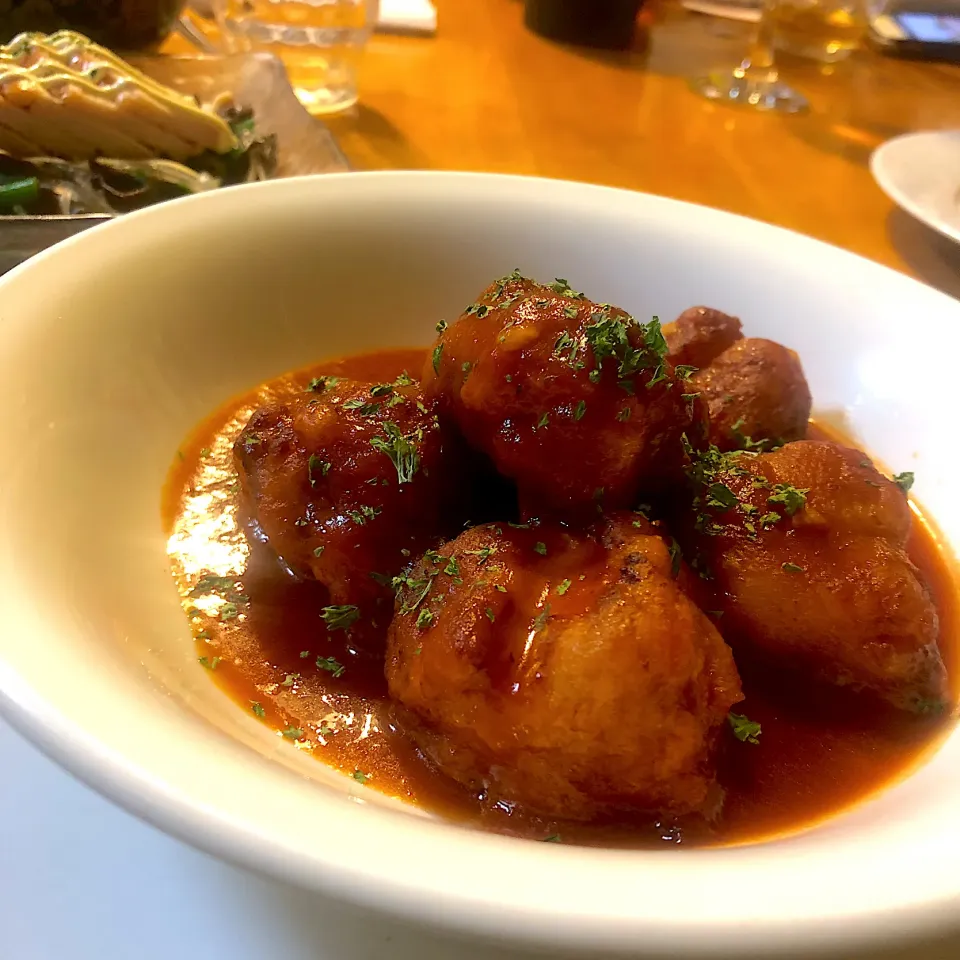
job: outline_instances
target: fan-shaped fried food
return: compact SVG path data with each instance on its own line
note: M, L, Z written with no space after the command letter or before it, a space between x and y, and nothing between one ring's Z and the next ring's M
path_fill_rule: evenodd
M675 814L715 810L720 796L715 782L714 747L730 706L741 698L739 679L730 651L710 621L678 587L679 556L646 520L622 514L586 534L576 535L559 526L514 527L494 523L472 528L438 551L430 551L403 580L388 638L387 675L390 693L403 707L401 722L427 756L445 773L479 791L548 816L586 820L611 811L646 811Z
M632 507L640 494L678 480L683 460L681 434L697 432L698 407L683 378L689 371L671 365L657 320L642 325L619 308L593 302L561 280L542 286L515 273L489 286L452 326L443 325L423 374L424 393L439 402L441 416L453 420L471 445L489 456L497 470L516 482L526 514L540 516L547 509L567 516L603 508Z
M371 385L334 377L317 377L306 395L258 409L234 445L235 459L247 505L258 532L295 573L314 578L327 586L334 604L358 604L375 595L414 556L456 525L457 463L447 454L446 441L432 406L422 400L416 382L405 374L392 383Z
M869 690L898 707L918 712L938 712L947 704L946 674L938 647L938 618L933 602L905 550L911 515L902 489L879 473L865 454L832 442L798 441L767 454L721 453L714 448L696 457L691 473L695 488L693 529L688 541L690 560L716 585L723 633L735 649L752 649L781 664L798 667L833 684Z
M722 451L781 444L806 437L811 407L811 395L797 354L770 340L749 338L737 341L690 378L691 389L697 390L707 405L709 420L709 442Z

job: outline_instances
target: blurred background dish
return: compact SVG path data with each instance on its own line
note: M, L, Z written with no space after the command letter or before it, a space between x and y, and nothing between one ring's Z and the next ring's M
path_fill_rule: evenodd
M960 243L960 130L941 130L906 134L884 143L871 156L870 169L878 185L902 209L944 236Z
M198 57L148 57L132 58L133 65L158 81L180 92L206 100L230 90L237 103L253 111L259 132L276 140L276 176L283 177L349 170L349 165L335 139L323 125L309 116L294 94L281 61L267 53L237 55L217 55ZM54 243L110 219L111 213L29 216L4 216L0 232L0 274Z

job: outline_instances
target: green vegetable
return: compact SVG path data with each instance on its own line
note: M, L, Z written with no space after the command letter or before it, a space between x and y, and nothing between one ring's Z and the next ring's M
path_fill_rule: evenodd
M315 661L317 668L331 673L334 678L339 678L345 671L345 667L332 657L318 657Z
M791 517L799 510L803 508L806 502L806 495L810 488L799 489L789 484L777 484L772 487L773 492L767 499L767 503L773 505L782 505L786 514Z
M420 458L415 445L408 438L403 436L398 426L391 422L384 422L383 427L386 437L375 437L370 440L371 445L377 450L387 455L393 464L397 472L399 484L410 483L420 466Z
M356 767L352 774L353 779L362 784L367 783L372 778L372 774L368 774L361 771Z
M909 492L913 485L915 480L915 473L908 471L897 474L892 478L894 483L896 483L905 494Z
M261 703L255 701L251 701L251 707L252 711L257 717L261 718L265 718L265 712L264 708Z
M537 541L533 548L535 552L543 556L547 555L547 548L545 543Z
M730 712L727 718L735 737L742 742L748 742L754 744L759 744L758 739L762 731L759 723L750 720L744 715Z
M358 620L360 615L357 605L334 605L324 607L321 613L322 618L326 624L328 631L345 630Z
M304 733L302 729L291 725L282 731L282 737L289 739L294 740L303 739Z
M39 194L39 180L35 177L25 177L0 184L0 209L7 210L15 206L25 207L37 201Z
M323 460L315 454L311 454L308 460L308 476L311 487L315 487L320 477L326 477L331 468L331 464Z
M571 580L565 579L556 587L555 592L559 595L564 595L569 589L572 584Z
M805 568L790 562L783 562L781 568L784 572L793 573L803 573Z

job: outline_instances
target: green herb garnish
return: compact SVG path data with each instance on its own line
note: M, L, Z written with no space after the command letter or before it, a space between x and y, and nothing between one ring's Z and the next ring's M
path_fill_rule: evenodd
M727 718L735 737L742 742L747 742L758 745L760 736L762 731L759 723L750 720L747 716L730 712Z
M913 485L915 480L915 473L908 471L897 474L892 478L894 483L896 483L905 494L909 492Z
M326 624L328 631L345 630L358 620L360 615L357 605L333 605L324 607L321 613L322 618Z
M391 422L385 422L382 427L387 437L375 437L370 440L371 445L377 450L387 455L395 467L398 477L398 484L410 483L420 466L420 458L415 445L405 436L401 432L398 426Z
M318 657L315 662L317 667L332 674L333 678L339 678L345 671L345 667L332 657Z

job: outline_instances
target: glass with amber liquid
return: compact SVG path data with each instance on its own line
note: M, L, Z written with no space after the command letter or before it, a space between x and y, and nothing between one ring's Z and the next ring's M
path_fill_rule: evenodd
M774 44L778 49L826 62L834 62L845 58L858 47L866 29L866 16L861 4L852 0L778 0L770 13Z
M378 0L219 0L218 18L231 51L261 50L277 54L284 62L296 94L307 109L315 113L330 113L348 108L358 100L357 73L362 53L376 22L379 6Z

